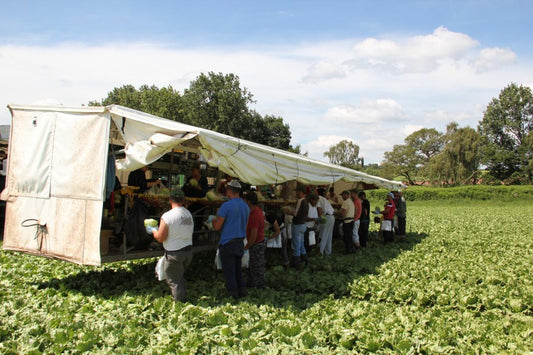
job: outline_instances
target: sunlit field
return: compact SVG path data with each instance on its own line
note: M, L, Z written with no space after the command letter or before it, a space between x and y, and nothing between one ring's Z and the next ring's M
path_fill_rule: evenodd
M0 353L57 353L61 352L122 353L209 353L218 351L252 353L310 353L368 351L408 353L461 353L490 352L527 353L533 350L533 232L533 202L456 201L447 203L429 202L408 202L407 236L390 245L383 246L373 223L369 248L344 256L341 240L335 240L335 253L327 259L314 254L304 271L284 270L275 251L270 254L266 290L250 290L246 299L235 301L226 297L222 275L213 268L214 251L197 255L187 273L189 302L175 304L165 283L157 281L154 274L155 259L115 263L96 268L4 251L0 251Z

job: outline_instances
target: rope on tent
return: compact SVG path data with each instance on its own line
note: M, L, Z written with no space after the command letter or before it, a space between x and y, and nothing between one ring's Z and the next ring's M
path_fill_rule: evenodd
M43 244L45 238L48 233L46 225L46 223L42 224L39 220L35 219L27 219L21 222L21 227L37 227L35 236L34 238L37 242L37 247L40 252L42 252L42 248Z
M297 178L299 175L299 170L298 161L298 157L296 160L296 173L295 180L297 180Z
M235 152L232 153L231 156L235 155L241 148L242 147L243 147L239 138L237 138L238 143L237 148L235 151Z
M276 171L275 185L277 185L277 182L279 174L277 164L275 157L276 159L276 157L274 153L272 153L274 164Z

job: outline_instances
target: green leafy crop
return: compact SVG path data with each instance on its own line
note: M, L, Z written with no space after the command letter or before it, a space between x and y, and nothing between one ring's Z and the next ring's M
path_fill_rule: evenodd
M446 205L421 202L408 202L406 237L384 247L377 233L377 224L371 224L371 238L368 248L344 256L341 239L335 239L333 256L326 258L313 255L304 271L284 270L277 252L270 250L267 278L268 287L264 290L250 289L247 297L237 303L226 296L221 273L213 269L214 253L197 254L186 273L188 303L173 303L167 284L157 281L154 275L155 259L115 263L96 268L4 251L0 251L0 354L34 353L250 353L254 354L321 353L529 353L533 348L533 234L533 202L524 200L507 203L471 201Z

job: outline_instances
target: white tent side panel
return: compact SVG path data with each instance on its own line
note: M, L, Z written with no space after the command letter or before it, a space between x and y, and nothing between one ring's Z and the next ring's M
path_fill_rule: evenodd
M31 254L45 256L87 265L100 265L101 261L100 252L100 229L102 205L102 201L94 201L64 198L58 198L40 199L28 197L17 197L7 204L3 248L7 250L26 252ZM38 220L46 223L45 233L40 233L38 228L33 220Z
M2 198L6 200L6 220L3 249L22 251L90 265L100 265L100 233L102 206L104 200L110 120L109 115L101 108L83 109L20 107L10 106L12 113L12 139L9 146L9 164L6 188L2 193ZM47 225L40 231L36 224Z

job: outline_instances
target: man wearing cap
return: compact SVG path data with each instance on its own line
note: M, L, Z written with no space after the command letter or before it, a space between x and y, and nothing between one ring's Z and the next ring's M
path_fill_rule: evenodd
M163 270L167 284L169 285L174 300L184 302L186 298L186 291L184 273L186 269L192 260L192 238L194 227L194 223L191 213L184 207L185 199L183 191L181 189L173 191L169 198L171 209L163 214L161 218L159 228L150 230L157 241L163 244L165 251L163 265Z
M394 197L393 193L388 193L386 203L385 201L384 209L381 213L383 216L383 220L381 225L381 229L384 239L384 243L389 243L394 241L394 234L393 223L395 212L395 208Z
M237 299L246 295L246 286L243 278L241 261L244 251L244 246L243 241L246 236L246 230L250 209L246 203L240 198L241 184L236 180L231 180L226 187L226 195L229 200L223 203L220 207L217 213L217 217L212 221L213 229L220 231L219 251L226 288L232 298Z
M355 251L355 246L354 246L352 238L354 222L353 218L355 213L355 209L353 201L351 200L349 191L345 190L340 194L343 200L339 214L343 221L342 229L343 233L343 238L345 246L345 253L351 253Z

